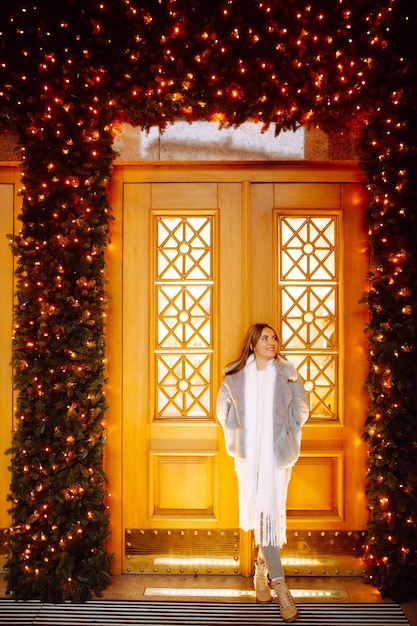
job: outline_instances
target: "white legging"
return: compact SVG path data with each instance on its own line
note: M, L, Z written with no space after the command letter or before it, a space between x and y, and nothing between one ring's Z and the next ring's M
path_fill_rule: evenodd
M283 567L282 566L280 552L279 548L275 546L259 546L259 552L261 557L265 561L268 571L271 580L284 577Z

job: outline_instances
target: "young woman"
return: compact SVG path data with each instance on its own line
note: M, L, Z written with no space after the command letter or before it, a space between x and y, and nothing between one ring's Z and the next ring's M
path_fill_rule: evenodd
M286 542L286 506L287 490L292 468L299 455L301 439L301 427L308 419L308 405L304 387L293 365L278 355L279 341L276 333L272 327L264 323L257 323L250 327L245 338L240 358L226 366L224 380L219 390L217 401L217 416L223 428L227 451L234 459L238 481L239 499L239 525L244 531L253 530L255 543L258 551L255 567L254 583L257 602L264 603L272 601L270 578L283 620L292 623L298 616L298 611L286 584L280 556L280 547Z

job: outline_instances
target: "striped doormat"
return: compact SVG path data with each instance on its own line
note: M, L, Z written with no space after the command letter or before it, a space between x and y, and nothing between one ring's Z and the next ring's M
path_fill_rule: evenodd
M17 626L85 626L89 625L104 626L122 626L126 624L146 626L276 626L282 622L277 605L258 605L253 602L241 602L219 603L215 602L123 601L95 600L80 604L67 603L58 605L41 603L36 601L18 602L10 600L0 600L0 625ZM297 603L300 616L296 622L296 626L410 626L399 605L388 603Z

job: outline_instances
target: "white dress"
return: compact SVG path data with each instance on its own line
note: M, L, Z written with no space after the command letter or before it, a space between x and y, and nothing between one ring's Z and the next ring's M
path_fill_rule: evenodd
M281 547L286 541L286 504L288 485L292 469L277 469L274 461L273 438L272 407L275 379L276 374L273 361L270 362L265 370L258 370L253 359L248 359L245 369L245 419L246 429L245 438L246 444L245 459L235 458L235 468L238 480L239 500L239 527L246 531L253 530L256 545L275 546Z

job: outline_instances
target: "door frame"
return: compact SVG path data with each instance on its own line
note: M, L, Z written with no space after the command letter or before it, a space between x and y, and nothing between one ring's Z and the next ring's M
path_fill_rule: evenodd
M123 405L122 400L123 376L122 365L123 325L122 294L123 262L123 231L122 227L123 205L123 187L125 183L180 182L241 182L243 191L243 201L249 208L251 183L340 183L343 190L341 204L355 202L362 206L364 202L364 189L365 177L355 162L176 162L123 163L115 161L112 184L109 188L110 203L113 208L114 220L111 225L111 240L107 254L107 275L110 300L107 317L108 386L106 392L110 410L107 422L108 438L105 455L105 464L110 495L108 499L111 535L108 541L108 549L115 554L111 567L113 575L123 573L125 534L123 526ZM358 507L365 507L365 467L362 475L352 462L350 480L357 484L358 502L349 504ZM352 400L352 410L363 410L364 402L361 389L356 382L352 394L361 400ZM349 433L358 449L361 445L359 432ZM352 387L352 372L346 372L345 388ZM365 360L365 340L361 337L362 351L361 357ZM364 240L357 244L365 247ZM356 211L354 219L359 219ZM365 322L365 314L361 314Z

